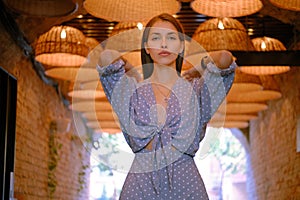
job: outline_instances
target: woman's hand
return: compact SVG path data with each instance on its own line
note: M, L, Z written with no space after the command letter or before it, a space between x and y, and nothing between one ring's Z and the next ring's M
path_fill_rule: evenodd
M122 59L125 63L124 67L125 69L126 74L131 77L134 77L135 78L137 82L141 82L142 81L142 77L141 75L134 66L131 65L126 59L122 58Z
M205 63L203 64L207 65L210 60L212 60L218 68L223 69L225 69L229 67L233 61L233 56L230 51L224 50L220 50L218 51L214 51L209 53L209 55L210 59L207 59L207 61L204 60Z
M199 78L201 77L201 73L194 67L193 67L189 69L184 72L183 71L182 77L187 80L189 81L193 81L191 80L195 78Z
M109 49L106 49L100 53L100 56L98 61L98 65L101 66L107 66L112 63L113 63L119 59L120 59L121 55L118 51Z

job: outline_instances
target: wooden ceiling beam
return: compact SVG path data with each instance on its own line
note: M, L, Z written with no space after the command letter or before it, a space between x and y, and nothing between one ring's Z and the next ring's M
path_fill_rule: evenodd
M293 51L270 51L266 52L246 51L231 51L231 52L237 59L237 64L240 66L292 66L300 66L300 50L297 50Z

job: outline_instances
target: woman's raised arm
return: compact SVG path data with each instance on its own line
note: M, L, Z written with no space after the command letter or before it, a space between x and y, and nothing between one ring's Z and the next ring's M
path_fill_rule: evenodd
M233 58L232 53L226 50L221 50L217 51L209 52L208 58L204 59L204 64L206 65L211 61L215 63L216 67L220 68L221 69L225 69L229 67L232 63L233 62Z
M100 67L104 67L109 65L113 63L119 59L121 58L121 56L120 52L116 51L117 50L106 49L100 53L100 58L99 56L98 64Z

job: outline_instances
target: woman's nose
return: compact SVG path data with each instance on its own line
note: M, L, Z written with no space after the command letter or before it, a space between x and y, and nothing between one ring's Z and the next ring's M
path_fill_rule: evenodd
M163 38L161 44L161 48L167 48L167 45L166 40L167 39Z

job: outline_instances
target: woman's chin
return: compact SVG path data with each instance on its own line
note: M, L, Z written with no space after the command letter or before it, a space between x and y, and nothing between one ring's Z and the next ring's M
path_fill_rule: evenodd
M171 67L176 66L176 60L162 59L158 60L153 62L155 63L162 66L170 66Z

